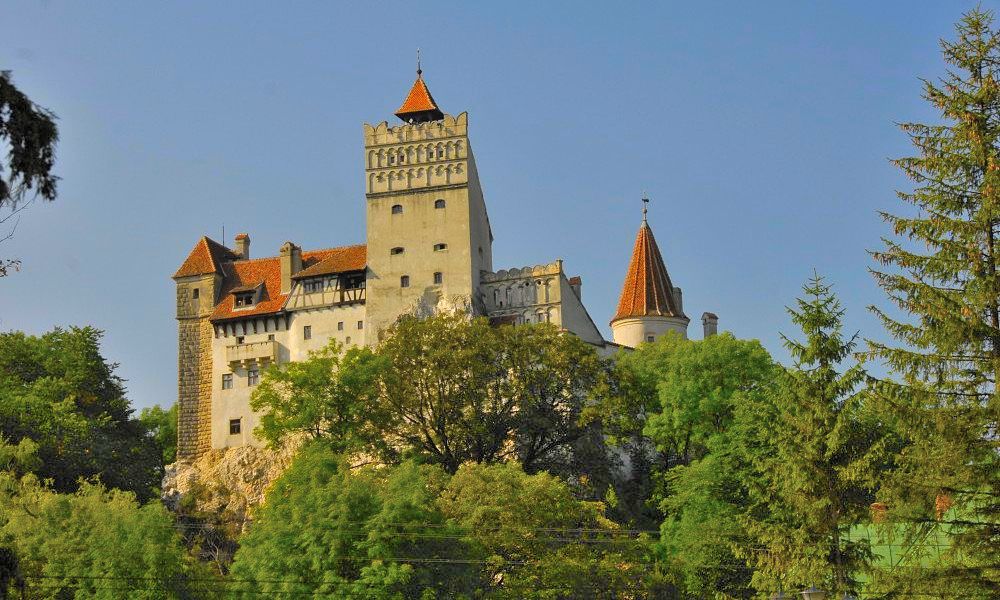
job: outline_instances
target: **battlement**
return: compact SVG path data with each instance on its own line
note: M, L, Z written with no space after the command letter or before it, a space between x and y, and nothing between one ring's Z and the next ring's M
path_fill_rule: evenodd
M496 272L485 272L481 274L481 283L493 283L535 277L558 275L562 273L562 259L550 263L531 266L527 266L520 268L503 269Z
M366 193L372 195L446 186L468 184L471 154L467 137L467 113L462 112L457 118L446 114L442 120L404 124L390 128L386 121L374 126L365 124L366 172Z
M445 114L443 119L439 120L415 123L406 123L391 127L386 120L375 125L363 124L365 144L366 148L378 146L399 144L459 137L468 137L468 112L463 112L456 116Z

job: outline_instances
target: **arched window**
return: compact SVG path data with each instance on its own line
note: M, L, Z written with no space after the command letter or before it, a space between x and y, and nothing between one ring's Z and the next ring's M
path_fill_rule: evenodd
M446 203L444 199L436 199L434 203L434 208L437 209L443 209L446 207Z
M401 247L394 247L390 249L390 255L398 255L403 253L405 248Z
M391 207L391 214L400 214L404 211L402 205L396 204Z

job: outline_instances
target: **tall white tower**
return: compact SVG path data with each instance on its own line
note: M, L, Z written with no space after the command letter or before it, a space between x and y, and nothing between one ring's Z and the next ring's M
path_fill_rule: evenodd
M610 323L613 333L613 342L634 348L641 343L654 341L668 331L675 331L686 337L689 319L683 312L681 288L673 286L646 217L647 210L644 204L642 222L638 232L616 313ZM645 204L649 199L643 198Z
M418 67L417 77L404 103L395 114L403 122L393 127L384 122L374 125L364 124L367 210L367 319L372 341L399 316L421 306L437 306L441 301L473 308L477 300L481 271L492 271L492 234L468 133L468 116L464 112L453 117L441 111L431 95Z

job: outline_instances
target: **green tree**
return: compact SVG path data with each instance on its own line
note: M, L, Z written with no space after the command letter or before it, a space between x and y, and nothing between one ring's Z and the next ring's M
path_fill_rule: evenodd
M0 161L0 226L8 225L37 195L48 201L55 200L58 177L52 174L55 156L55 147L58 137L54 114L34 103L12 83L10 71L0 71L0 142L8 147L6 161ZM20 261L0 258L0 277L7 275L10 270L18 268ZM0 232L0 242L10 238L16 225L15 221L7 232ZM35 195L25 200L27 193L33 190Z
M176 459L177 430L178 416L178 406L175 402L168 410L163 410L159 405L143 408L140 413L139 420L162 450L163 464L167 465L173 463Z
M373 414L379 374L385 370L385 361L367 348L351 347L345 350L334 339L326 347L313 353L304 361L275 365L268 369L263 381L253 392L250 403L254 410L262 413L261 422L255 433L275 447L290 434L305 433L312 439L323 439L337 452L355 451L375 439L370 431L373 424L379 421Z
M0 435L15 444L26 438L38 444L38 457L42 461L36 473L43 479L51 479L56 491L74 491L81 478L99 477L106 486L135 492L140 499L154 497L162 477L161 451L142 423L133 418L122 380L114 372L116 365L107 362L100 354L101 331L89 327L54 330L41 336L29 336L19 332L0 333Z
M99 485L84 483L74 494L58 494L47 488L32 473L21 477L10 471L0 472L0 546L16 559L7 562L16 568L15 582L24 582L29 598L144 598L148 599L205 597L218 586L207 572L188 558L168 512L157 502L140 507L132 493L106 489Z
M445 516L463 535L468 548L467 556L481 564L479 595L490 598L611 598L634 597L642 592L646 574L638 540L605 517L603 503L577 500L566 482L546 473L528 474L515 462L495 465L469 464L462 465L441 493L439 504Z
M910 543L935 533L946 535L951 547L944 553L927 553L928 567L893 576L901 593L922 593L947 589L971 597L995 597L1000 591L1000 566L996 550L1000 545L1000 458L998 451L1000 408L997 381L1000 376L1000 251L997 247L1000 204L1000 41L991 12L974 8L956 26L956 40L940 42L948 70L940 81L924 80L924 97L942 116L938 124L905 123L901 126L915 147L915 155L893 161L914 183L914 190L897 193L910 209L904 215L882 213L895 237L883 239L884 249L871 253L878 264L873 274L891 302L905 314L871 307L898 344L869 341L870 354L888 365L894 377L877 383L876 391L887 416L898 428L906 444L898 458L898 465L879 493L896 522L907 524Z
M607 367L586 343L547 324L516 327L491 327L486 319L468 319L459 315L440 315L424 319L405 317L399 320L376 350L391 368L382 370L375 412L382 419L380 435L391 452L418 452L453 473L466 461L489 463L517 458L528 472L544 469L606 479L607 467L600 459L606 453L594 451L599 416L586 408L602 404L596 396L606 388Z
M803 339L782 338L795 364L781 372L775 392L763 401L746 407L756 413L755 426L740 436L751 481L746 481L752 502L745 521L754 550L741 553L755 569L754 584L763 591L801 589L814 585L837 595L859 592L858 574L866 572L872 560L867 540L851 539L850 528L868 519L877 474L885 464L885 448L879 426L865 416L865 394L857 392L866 375L860 363L847 366L856 346L857 335L846 337L843 332L843 309L829 286L817 274L803 288L804 294L788 312L802 332Z
M312 594L330 598L451 598L469 591L468 565L459 560L464 556L464 547L445 522L435 502L446 481L446 474L438 467L406 462L390 469L361 468L353 470L324 443L311 443L304 447L289 469L275 482L249 531L242 538L231 570L233 591L242 590L249 599L264 594Z
M739 454L739 434L747 428L742 420L757 418L753 412L741 410L744 405L768 391L778 371L770 356L757 341L738 340L730 334L723 334L700 341L666 340L641 346L627 364L635 364L656 384L658 411L650 414L644 430L661 455L656 468L658 484L652 498L664 516L655 550L668 579L694 597L739 598L750 594L750 571L735 553L746 537L741 518L749 504L745 466Z

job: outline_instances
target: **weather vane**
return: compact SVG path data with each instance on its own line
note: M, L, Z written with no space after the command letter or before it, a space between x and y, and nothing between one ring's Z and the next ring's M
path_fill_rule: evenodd
M417 55L417 74L420 75L422 74L421 64L420 49L418 46L416 53Z
M641 199L643 203L643 209L642 207L643 217L643 221L645 222L647 218L648 205L650 201L645 191L644 191Z

